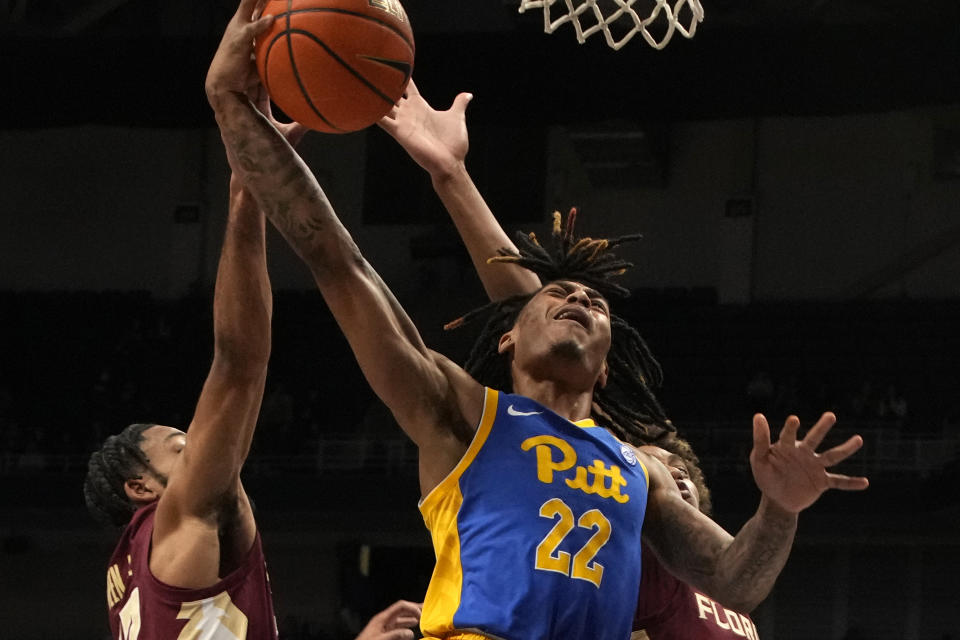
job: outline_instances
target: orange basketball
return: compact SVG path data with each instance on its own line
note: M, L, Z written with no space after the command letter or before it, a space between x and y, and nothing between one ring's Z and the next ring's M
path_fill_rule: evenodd
M314 130L332 133L342 133L360 130L377 122L401 97L412 74L415 48L412 30L404 9L397 0L270 0L261 13L277 16L274 25L256 41L256 61L261 80L274 103L293 119Z

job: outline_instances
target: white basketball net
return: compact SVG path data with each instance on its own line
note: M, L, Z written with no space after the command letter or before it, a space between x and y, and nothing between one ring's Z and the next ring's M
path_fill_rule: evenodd
M704 13L700 0L646 0L645 5L655 4L645 18L640 16L634 6L640 4L640 0L522 0L518 12L523 13L529 9L542 9L544 18L544 33L552 33L559 27L569 21L573 24L578 42L582 45L587 38L596 33L602 31L609 46L617 51L639 32L651 47L659 50L666 46L675 32L691 39L695 34L698 23L702 22ZM649 27L654 27L660 35L656 37ZM690 24L684 25L679 22L686 17ZM552 15L555 7L558 16L555 20ZM608 7L605 15L600 3ZM616 36L611 28L617 29Z

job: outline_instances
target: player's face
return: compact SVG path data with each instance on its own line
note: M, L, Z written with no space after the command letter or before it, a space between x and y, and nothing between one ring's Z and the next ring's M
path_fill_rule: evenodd
M579 283L568 281L555 281L547 284L525 305L512 329L500 339L500 352L512 351L515 365L537 375L550 378L551 372L572 382L579 377L592 386L599 380L604 385L606 377L606 358L611 342L610 314L608 302L596 291Z
M142 475L142 480L159 496L165 488L186 443L186 435L183 431L169 426L155 425L143 431L143 440L140 446L150 463L150 469Z
M639 447L639 449L658 460L670 471L684 500L699 510L699 493L697 488L690 477L689 469L685 460L679 456L656 446L647 445Z

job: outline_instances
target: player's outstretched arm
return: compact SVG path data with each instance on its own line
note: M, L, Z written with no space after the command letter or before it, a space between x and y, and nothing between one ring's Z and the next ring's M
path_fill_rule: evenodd
M238 174L231 175L228 220L218 269L214 298L214 358L188 431L189 446L185 448L178 463L181 467L164 494L159 510L156 530L161 538L166 531L176 531L184 517L214 517L226 504L225 497L235 495L240 499L240 534L236 545L244 552L255 535L255 524L239 480L240 470L248 454L261 403L271 346L272 293L267 272L265 241L265 217L251 193L245 189ZM292 123L277 126L285 139L294 145L304 136L303 126ZM247 23L258 5L248 1L230 23L234 27ZM270 120L269 102L262 93L253 95ZM261 30L272 22L265 17L246 29ZM260 86L245 79L247 90L255 90ZM249 17L241 18L241 11Z
M250 20L254 0L243 0L233 21L229 25L208 72L206 90L232 165L272 222L309 267L325 299L346 336L369 383L421 449L421 460L439 460L439 465L453 465L465 449L482 409L483 390L462 371L425 347L416 328L371 266L366 262L310 171L270 121L254 108L247 96L253 93L258 81L250 57L254 36L269 27L269 19ZM451 390L451 378L463 384Z
M430 174L433 186L451 217L466 246L479 276L490 299L495 301L535 291L541 286L538 277L528 270L512 265L486 263L500 248L517 249L498 222L467 172L465 161L469 146L465 117L466 108L473 96L468 93L460 93L447 111L437 111L427 103L411 79L405 95L378 125L397 140L416 162Z
M231 178L228 219L217 274L214 296L214 357L187 433L187 444L176 461L177 468L159 501L154 529L151 565L159 579L182 586L204 586L217 579L221 561L229 558L210 553L210 537L215 540L225 512L231 514L231 552L242 554L252 545L257 529L238 476L248 453L261 402L271 347L272 294L267 274L265 251L265 219L250 194L243 190L238 179Z
M759 509L734 538L670 490L673 480L662 464L647 464L651 478L647 518L643 528L647 541L671 572L723 604L736 610L750 611L769 594L788 557L796 529L798 513L812 504L828 489L861 490L867 487L868 479L831 473L827 469L847 458L862 446L861 436L854 436L842 444L818 454L816 450L836 420L832 413L825 413L801 441L796 439L799 421L794 415L788 418L776 443L771 444L769 427L763 415L754 416L754 446L750 458L755 481L762 494Z

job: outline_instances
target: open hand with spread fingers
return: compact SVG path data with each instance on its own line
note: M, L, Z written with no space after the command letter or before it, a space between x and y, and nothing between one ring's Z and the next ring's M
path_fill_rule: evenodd
M848 458L862 446L864 440L858 435L853 436L843 443L820 453L816 450L837 420L833 413L827 412L816 422L803 439L796 440L800 422L796 416L788 417L776 443L771 444L770 428L765 417L760 414L755 415L753 421L754 445L750 455L751 467L756 484L765 496L786 511L796 513L810 506L828 489L855 490L865 490L869 483L866 477L854 477L828 472L827 469Z
M411 78L404 96L378 123L380 127L397 140L416 162L434 178L449 174L464 162L469 146L465 117L465 111L473 96L467 92L458 94L450 108L444 111L439 111L432 108L420 94L415 84Z
M415 635L411 628L419 624L423 604L401 600L394 603L384 610L374 615L366 626L357 637L356 640L392 640L413 639Z

